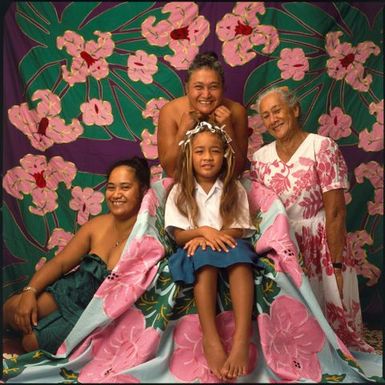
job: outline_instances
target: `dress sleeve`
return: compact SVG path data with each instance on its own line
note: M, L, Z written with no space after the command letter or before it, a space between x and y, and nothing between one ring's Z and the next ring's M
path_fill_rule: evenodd
M316 153L316 169L320 184L323 193L335 189L343 189L348 190L349 186L347 171L347 166L342 154L337 145L332 139L326 137L321 141L321 145L319 149Z
M165 211L165 229L170 236L174 239L173 234L173 229L178 228L184 230L191 228L188 218L183 215L178 209L175 203L177 194L177 189L178 185L174 185L169 194L166 202Z

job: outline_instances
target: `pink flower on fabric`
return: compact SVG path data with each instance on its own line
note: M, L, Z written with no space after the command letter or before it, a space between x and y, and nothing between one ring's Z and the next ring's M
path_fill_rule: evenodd
M181 318L176 325L173 337L176 347L170 360L170 371L179 381L192 382L198 381L204 383L219 383L220 381L216 376L212 374L207 364L203 349L202 340L202 333L198 314L190 314ZM234 332L234 319L232 310L220 313L217 317L217 323L218 331L225 349L228 353L231 349L232 343L232 336ZM252 371L256 365L257 350L255 345L251 343L249 351L249 367Z
M372 131L370 132L366 129L362 130L359 134L359 142L358 147L362 148L366 151L381 151L384 147L384 136L383 105L384 103L382 99L381 102L377 103L372 102L369 106L369 111L371 115L376 115L376 121L372 127Z
M73 199L70 200L69 205L70 208L75 211L78 211L77 220L78 224L82 225L88 221L90 215L95 215L99 214L102 210L101 204L104 200L104 195L100 192L95 191L91 188L87 187L83 189L79 186L75 186L71 192Z
M257 13L264 15L265 11L265 7L263 2L237 2L231 13L227 13L223 17L217 24L216 29L216 33L219 39L223 42L222 51L224 57L227 63L232 66L242 65L253 59L257 54L252 48L257 45L265 45L261 52L268 53L272 53L279 44L279 39L277 30L274 26L261 25L259 20L256 16Z
M169 102L169 100L165 99L161 97L157 99L154 98L150 100L146 103L146 107L142 112L143 119L144 118L152 118L152 119L154 126L157 126L158 124L160 110L163 106Z
M8 170L3 179L3 187L8 193L18 199L23 199L23 194L32 196L32 200L33 206L29 206L29 211L34 214L42 216L49 212L53 212L58 207L56 190L60 182L65 183L67 189L71 188L71 184L76 175L76 168L73 163L64 161L62 157L56 156L47 161L46 157L42 155L36 155L28 154L19 161L21 165Z
M317 354L322 350L325 342L325 336L321 328L315 318L311 316L305 306L299 301L287 295L282 295L274 300L270 308L270 315L263 313L258 316L258 323L260 334L262 348L267 365L281 378L285 380L292 380L309 379L316 382L321 381L322 375L320 364Z
M164 169L160 166L162 165L154 165L156 166L151 166L150 170L151 172L151 184L152 184L158 181L162 178L163 170Z
M262 134L267 130L260 117L258 114L252 116L248 116L248 122L249 130L251 130L251 134L248 140L248 153L247 157L251 162L253 158L253 154L264 144ZM254 104L250 107L253 108Z
M156 215L156 210L159 205L159 202L154 190L151 187L146 193L143 198L140 209L139 213L141 213L145 211L148 211L149 215L154 216Z
M344 356L346 359L354 362L357 363L356 359L355 359L346 346L336 334L337 343L339 348L342 352Z
M94 35L98 36L97 42L92 40L85 42L83 37L75 32L67 30L63 36L57 36L57 45L58 49L66 48L68 54L73 57L70 71L69 72L65 65L62 66L63 76L63 80L67 82L71 86L77 83L86 81L87 76L91 76L98 80L107 77L109 73L109 67L106 58L112 55L115 45L111 37L111 32L106 32L94 31Z
M275 219L273 224L266 229L256 243L255 249L258 254L269 253L269 257L273 259L275 268L277 272L282 272L286 273L290 276L296 287L300 287L302 283L302 270L298 262L298 251L296 246L290 236L290 227L287 216L282 214L278 214Z
M383 167L374 161L371 161L367 163L361 163L354 171L355 176L358 183L363 183L365 177L370 181L374 188L374 201L368 201L368 211L370 215L383 215Z
M158 70L157 61L157 57L153 54L148 54L142 50L137 50L134 55L129 55L127 63L127 69L128 77L132 80L136 82L141 81L145 84L149 84L153 82L153 76Z
M156 19L153 15L145 19L141 26L142 32L142 36L152 45L163 47L168 45L170 49L174 52L174 55L165 55L164 59L169 62L172 66L178 70L182 70L187 69L208 35L210 30L210 26L208 21L203 16L199 16L199 12L198 5L193 2L168 2L162 9L162 13L170 13L169 18L154 25Z
M174 181L173 178L167 177L166 177L162 179L162 185L165 190L168 190Z
M107 101L99 100L94 98L89 101L81 104L80 109L82 112L82 119L85 124L89 126L92 125L100 125L98 126L108 125L112 124L113 120L112 109L111 104Z
M337 140L343 137L347 137L351 134L352 130L351 129L352 119L349 115L345 114L340 107L336 107L330 111L330 115L326 114L321 115L318 121L321 126L318 130L318 134L331 137L332 139Z
M253 214L257 212L259 209L263 212L267 212L273 203L275 201L279 199L275 192L273 190L269 189L262 184L255 181L251 181L251 186L248 192L248 197L250 209Z
M147 361L153 357L157 351L160 339L159 333L154 328L145 328L145 318L139 309L131 308L124 313L119 319L113 322L94 338L92 342L92 349L93 359L81 369L78 380L85 383L139 383L140 381L133 376L122 373L128 369L139 365Z
M60 98L47 89L45 90L38 90L34 92L31 99L32 101L41 100L37 105L36 109L29 109L27 103L12 106L8 111L8 116L11 123L28 137L33 147L41 151L44 151L56 143L68 143L76 140L83 132L83 128L78 119L73 119L71 124L65 125L64 119L60 118L61 106Z
M353 47L350 43L341 43L339 38L344 34L340 31L326 33L326 43L325 48L330 57L327 61L326 65L328 70L328 75L333 78L340 80L344 79L354 89L362 92L366 92L369 90L372 80L372 74L366 74L364 65L368 57L372 54L376 56L380 54L380 48L371 41L366 41L358 44L357 47Z
M280 53L280 59L277 63L278 68L282 71L281 74L282 79L292 79L296 81L302 80L304 78L305 74L309 69L309 64L308 60L305 55L304 51L300 48L296 48L292 49L288 48L283 48Z
M368 263L366 250L364 249L364 245L373 245L373 240L369 234L364 230L353 232L347 233L347 241L349 245L350 254L353 259L353 264L358 274L367 277L378 277L379 278L381 274L381 270L374 265L370 263Z
M62 251L63 249L68 243L72 238L74 234L70 232L67 232L61 228L55 228L52 233L48 241L47 248L51 250L52 249L57 246L58 247L56 253L55 251L55 255Z
M94 295L103 299L103 307L106 314L111 318L116 318L131 306L148 287L157 273L156 263L164 257L165 250L162 244L155 238L145 234L143 237L134 239L130 243L128 248L124 250L119 262L111 274L105 280Z
M370 152L375 151L381 151L384 147L384 122L383 118L384 108L384 101L382 100L378 103L372 102L369 106L369 111L371 115L376 115L376 121L372 127L372 131L370 132L366 129L362 130L359 134L359 142L358 147L362 148L366 151Z
M147 159L157 159L158 157L157 136L157 128L154 133L155 134L150 134L148 130L144 129L141 134L142 140L140 143L140 146L144 155Z
M46 257L41 257L38 262L35 266L35 271L41 270L39 269L46 263L47 259Z

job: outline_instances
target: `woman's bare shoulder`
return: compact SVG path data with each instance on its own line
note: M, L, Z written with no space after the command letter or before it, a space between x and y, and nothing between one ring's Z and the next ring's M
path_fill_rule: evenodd
M246 112L246 108L240 103L231 99L225 98L223 100L223 104L232 111L235 112L240 113L244 113Z
M185 96L181 96L166 103L160 110L162 112L168 112L172 111L173 112L177 112L183 110L185 107L186 109L187 101L187 97Z
M87 230L92 233L92 232L100 230L102 228L106 228L111 223L113 219L111 213L106 213L108 214L102 214L95 217L91 219L82 226L85 230Z

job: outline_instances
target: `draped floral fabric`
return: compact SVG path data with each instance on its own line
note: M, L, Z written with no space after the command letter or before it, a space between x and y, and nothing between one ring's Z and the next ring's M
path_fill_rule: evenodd
M249 160L254 150L273 140L265 131L255 110L255 101L259 93L272 84L286 85L295 90L300 98L305 130L327 136L337 141L347 162L350 189L346 194L348 232L359 274L365 267L363 261L368 260L382 269L383 237L383 4L376 2L131 2L14 2L9 5L3 24L3 165L3 292L5 298L25 285L32 274L63 247L83 223L107 209L103 197L106 170L113 161L142 153L150 162L153 182L163 175L158 159L156 134L159 110L167 101L182 95L186 71L196 53L211 50L216 51L224 66L226 82L226 96L243 103L249 110ZM362 278L362 304L364 314L382 316L373 300L382 294L379 287L366 288Z

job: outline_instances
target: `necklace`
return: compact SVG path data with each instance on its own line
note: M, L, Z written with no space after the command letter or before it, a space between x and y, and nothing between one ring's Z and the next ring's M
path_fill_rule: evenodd
M128 234L126 235L122 238L116 241L113 247L114 248L115 248L120 245L122 241L124 241L127 237L128 239Z

